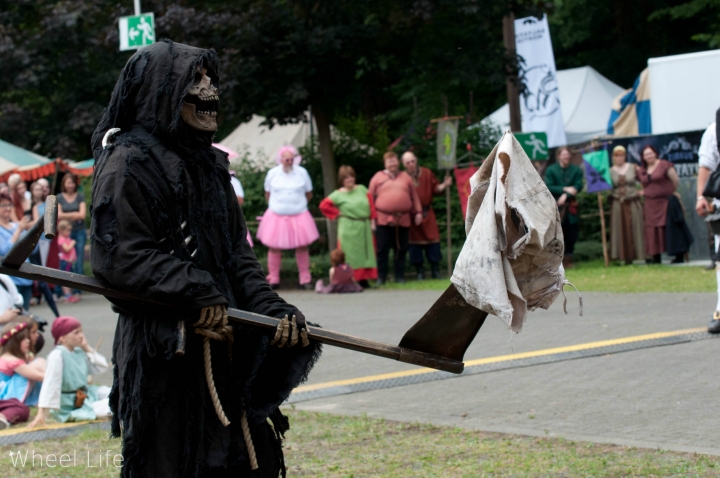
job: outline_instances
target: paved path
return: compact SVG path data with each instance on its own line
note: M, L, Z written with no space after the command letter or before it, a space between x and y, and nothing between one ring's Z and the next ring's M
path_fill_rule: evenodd
M434 382L325 398L296 404L296 408L346 414L364 414L398 420L448 424L475 429L613 443L720 454L716 438L720 420L714 410L720 388L714 367L720 341L707 340L683 344L461 377ZM585 316L577 317L577 298L568 293L568 315L563 315L561 298L550 310L531 313L522 334L512 335L497 318L490 316L466 356L467 360L704 326L715 303L715 294L631 294L585 293ZM405 332L432 304L441 291L372 291L361 294L326 296L294 291L282 293L285 298L300 307L309 319L337 331L396 344ZM412 366L327 346L308 383L313 384L413 369ZM102 298L92 296L78 304L62 306L61 312L81 317L91 344L105 336L101 351L109 355L116 318Z

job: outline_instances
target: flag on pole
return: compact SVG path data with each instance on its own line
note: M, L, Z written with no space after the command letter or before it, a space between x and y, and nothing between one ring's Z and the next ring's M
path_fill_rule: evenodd
M612 182L610 172L610 161L607 149L582 154L584 162L587 188L587 192L592 193L604 191L612 189Z
M451 169L455 166L456 160L456 152L459 120L443 120L438 122L436 139L437 147L438 169Z
M473 175L479 168L475 166L471 165L466 168L455 168L454 172L463 218L465 220L468 201L469 196L471 192L470 180Z

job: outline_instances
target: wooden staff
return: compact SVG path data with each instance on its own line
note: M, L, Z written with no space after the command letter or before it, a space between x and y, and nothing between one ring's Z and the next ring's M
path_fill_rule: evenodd
M452 251L451 228L451 217L450 194L450 187L445 187L446 199L446 223L447 257L447 270L448 278L452 277Z
M609 267L609 259L607 247L606 230L603 206L602 196L600 192L597 192L598 204L600 217L601 231L601 235L603 252L605 267Z

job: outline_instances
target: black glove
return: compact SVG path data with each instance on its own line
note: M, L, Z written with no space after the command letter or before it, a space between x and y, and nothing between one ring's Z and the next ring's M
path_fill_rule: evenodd
M290 320L286 314L277 327L275 335L269 345L276 345L281 348L284 347L294 347L300 338L303 348L310 344L307 334L307 326L304 315L300 311L296 309Z

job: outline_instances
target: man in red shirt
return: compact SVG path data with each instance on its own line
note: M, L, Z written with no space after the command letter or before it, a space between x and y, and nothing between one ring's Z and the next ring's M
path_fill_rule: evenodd
M373 198L377 214L376 231L378 279L376 283L380 285L386 282L388 270L388 258L390 249L394 250L394 263L395 281L399 283L405 282L404 276L405 268L405 256L407 251L409 230L413 220L416 225L422 223L422 208L418 194L409 175L399 170L399 162L397 154L388 151L384 156L384 163L385 169L376 173L371 180L369 186L369 193Z
M412 179L420 200L422 208L422 222L418 225L411 226L409 233L409 241L410 263L417 269L417 280L424 280L423 250L431 267L431 274L433 278L440 278L439 265L441 259L440 236L436 221L435 211L432 207L433 197L442 194L452 183L451 176L446 176L441 184L430 169L418 166L417 158L410 150L402 155L402 163L407 173Z

